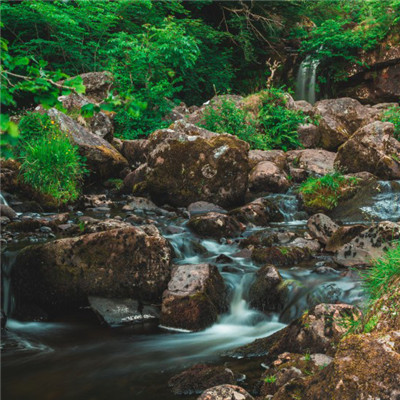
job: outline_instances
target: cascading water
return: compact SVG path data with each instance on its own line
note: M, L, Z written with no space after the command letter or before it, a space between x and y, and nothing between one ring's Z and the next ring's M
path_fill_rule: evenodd
M2 194L0 192L0 204L7 205L8 207L8 204L6 200Z
M241 258L239 240L220 242L212 240L202 240L192 234L187 227L187 218L164 215L152 217L163 235L169 240L176 253L175 264L213 263L217 265L229 291L230 309L212 326L201 332L189 333L169 331L149 322L131 326L121 326L110 329L100 328L86 313L82 319L65 323L26 323L9 320L2 362L5 366L5 396L16 400L30 398L30 393L69 393L62 398L77 400L91 398L140 398L147 400L158 398L161 390L165 400L175 400L176 396L166 391L168 377L198 362L218 360L220 355L233 349L274 333L314 304L314 297L318 296L329 302L326 288L333 288L335 300L352 302L357 291L356 283L338 274L319 275L313 272L314 264L280 270L284 279L294 282L290 287L290 294L284 312L266 314L251 308L248 301L248 293L259 267L249 258ZM267 227L249 228L243 235L248 236L261 230L269 232L304 229L305 217L299 210L299 205L294 193L269 196L279 207L285 216L285 222ZM9 253L3 266L3 305L10 311L9 278L13 260ZM49 371L58 371L49 380ZM226 261L218 262L221 254ZM24 381L22 386L21 375Z
M311 56L307 56L300 65L299 70L297 75L295 95L295 100L305 100L310 103L314 104L316 100L316 85L317 69L320 62L318 59L312 59Z

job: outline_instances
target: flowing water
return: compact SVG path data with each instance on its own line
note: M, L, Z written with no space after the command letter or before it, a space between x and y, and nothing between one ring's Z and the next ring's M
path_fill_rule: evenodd
M307 56L300 65L298 72L296 81L295 100L304 100L312 104L314 104L316 100L316 85L317 69L320 61L316 59L312 59L311 56Z
M127 326L105 327L100 325L92 312L86 309L55 322L20 322L9 318L6 332L2 339L3 396L8 399L22 400L49 399L146 399L176 399L166 384L170 377L195 363L221 360L222 353L274 333L315 304L322 302L336 302L359 303L363 297L357 277L329 269L324 273L317 273L317 267L326 265L330 261L329 256L320 255L317 259L288 268L279 269L283 277L289 282L290 293L282 313L265 314L250 308L246 297L258 267L249 259L240 257L238 241L229 242L197 239L187 228L187 219L183 217L171 217L166 213L158 216L152 216L160 230L173 246L178 264L192 264L206 262L217 264L230 292L230 308L213 326L201 332L193 333L172 331L149 322ZM270 196L280 207L285 216L285 222L262 228L272 231L304 231L306 215L299 210L296 196L289 194ZM12 295L9 290L9 276L16 253L8 251L3 258L3 277L2 281L3 305L7 313L11 316L12 306ZM231 260L226 264L218 264L216 258L221 255L229 256ZM242 236L247 236L261 229L253 228L246 231Z

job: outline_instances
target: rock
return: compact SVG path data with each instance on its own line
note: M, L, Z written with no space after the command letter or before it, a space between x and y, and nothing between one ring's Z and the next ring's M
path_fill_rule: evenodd
M90 306L100 318L103 321L110 326L145 322L159 318L159 312L155 307L147 305L133 299L112 299L93 296L89 296L88 298Z
M140 197L132 197L129 199L129 203L122 207L123 211L145 211L150 212L148 211L155 212L160 211L160 208L157 206L150 200L146 198Z
M12 159L8 159L0 158L0 174L1 188L2 192L14 192L18 187L18 180L19 172L21 165L20 163Z
M315 114L320 115L319 124L319 129L321 136L320 144L323 149L331 151L335 151L340 145L347 141L354 132L361 127L370 123L379 117L379 111L372 108L361 105L357 100L347 97L342 98L325 100L318 101L314 106Z
M191 217L195 216L200 215L206 214L210 212L214 212L218 213L223 214L227 213L227 211L221 207L215 204L207 202L201 201L197 201L199 202L191 203L188 207L188 213L189 211Z
M253 168L261 162L268 161L273 163L282 170L286 168L286 153L281 150L249 150L249 159L250 167Z
M384 122L376 121L357 130L345 144L339 148L335 161L336 166L348 172L357 172L366 171L384 179L400 179L400 161L398 157L400 153L400 142L393 137L394 129L394 125L388 122Z
M208 388L218 385L229 384L233 385L236 381L234 374L231 370L222 366L210 366L203 364L197 364L192 367L174 376L168 381L168 385L172 388L172 392L176 395L188 395L199 394Z
M49 312L54 312L86 305L88 295L113 298L122 297L159 302L170 278L172 253L169 243L159 235L149 235L142 228L130 226L122 229L116 229L70 238L61 239L43 244L25 247L18 255L12 273L12 284L18 305L35 304Z
M256 356L267 355L267 363L271 362L277 358L279 354L286 352L303 354L307 352L314 353L321 353L329 355L334 355L336 347L346 330L343 324L344 318L355 317L359 317L360 313L355 307L345 304L319 304L286 327L270 336L260 339L234 350L233 354L238 357L252 357Z
M96 180L105 180L112 177L118 177L121 171L128 166L126 159L109 143L100 137L90 132L71 118L54 108L48 110L48 115L53 119L57 121L60 126L61 131L67 134L74 144L77 145L82 156L86 157L86 163L92 174L92 178Z
M288 246L277 246L265 247L257 248L253 249L251 257L254 262L259 265L266 264L272 264L279 267L286 266L291 266L305 260L309 260L312 256L311 252L308 248L304 248L287 245Z
M299 249L305 249L309 251L312 254L319 252L321 248L321 246L318 240L312 240L311 238L307 239L306 238L298 237L288 244L289 247L291 247Z
M9 206L4 204L0 204L0 215L4 217L6 217L10 219L14 219L17 217L17 213Z
M256 272L255 282L251 285L249 293L249 302L251 306L265 312L272 311L276 312L281 310L283 308L287 293L287 289L283 284L283 279L277 269L272 265L265 265Z
M133 189L136 185L141 183L142 182L146 179L147 169L147 164L143 164L131 172L126 175L123 181L123 188L124 188L126 192L131 193Z
M100 71L98 72L92 72L84 73L79 75L82 79L83 83L85 86L85 95L94 100L95 101L100 102L108 97L108 92L111 88L114 80L110 72L106 71ZM59 82L63 84L63 81Z
M148 141L145 139L137 139L135 140L123 140L122 143L121 154L126 158L130 165L136 168L140 165L146 162L147 156L147 151Z
M249 175L249 189L253 192L264 192L281 193L286 192L291 185L285 172L278 168L277 165L272 162L268 161L264 161L257 164L251 171Z
M230 215L213 212L208 213L203 215L193 217L189 220L188 225L191 230L200 236L205 237L209 237L217 239L226 238L230 238L238 236L241 232L241 227L238 221Z
M306 115L312 117L314 116L314 109L312 104L304 100L297 100L299 101L295 101L295 108L300 111L301 111Z
M252 396L242 388L238 386L232 385L221 385L210 388L203 392L201 396L196 400L255 400Z
M89 123L89 127L91 132L100 137L111 143L113 141L113 137L114 129L113 124L110 118L103 112L99 112L94 114L92 118L90 118Z
M343 400L364 399L398 399L400 395L400 331L393 331L385 335L377 333L373 334L353 335L345 337L341 343L332 363L318 374L307 381L303 393L306 399L322 399L337 398Z
M271 222L280 222L284 220L283 216L276 205L271 201L265 198L261 198L255 200L248 204L239 208L233 210L229 213L243 223L249 223L253 224L257 226L264 226Z
M321 243L325 245L339 227L334 221L327 216L323 214L319 213L312 216L307 222L307 226L308 230L313 238L317 239Z
M349 64L345 81L338 84L338 90L340 94L355 98L361 102L366 103L375 103L398 101L400 97L400 49L398 37L394 32L384 39L379 41L378 45L368 52L361 51L359 57L362 62L355 64Z
M400 226L394 222L384 221L373 225L371 227L363 231L353 239L338 250L334 260L340 265L348 267L371 265L371 262L383 256L386 250L391 247L391 242L400 239Z
M305 124L300 124L297 129L298 137L300 144L305 148L313 148L317 147L320 141L321 135L319 129L316 125L309 123Z
M338 250L343 246L348 243L357 236L363 231L367 229L367 225L356 224L358 225L346 226L342 226L338 228L328 240L326 244L325 250L330 252L334 252Z
M289 167L289 172L293 179L297 182L305 179L309 176L318 176L327 174L328 172L332 172L334 168L335 153L324 150L308 149L303 150L294 150L287 152L287 160Z
M204 329L214 323L217 319L219 313L223 312L226 308L226 290L223 279L215 266L208 264L198 264L196 265L178 265L173 268L170 282L168 284L168 289L164 292L162 305L161 324L167 327L197 331Z
M148 192L153 200L159 204L167 203L174 206L183 207L200 200L214 203L224 207L230 207L243 203L248 184L248 144L231 135L218 135L180 120L173 124L171 129L165 129L154 132L149 138L149 153L145 172L142 177L142 181L134 185L133 189L134 193Z

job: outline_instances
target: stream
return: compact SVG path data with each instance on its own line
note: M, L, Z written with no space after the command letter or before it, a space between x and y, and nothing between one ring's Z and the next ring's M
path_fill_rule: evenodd
M330 262L330 256L323 253L318 255L312 260L287 268L281 268L280 273L289 283L290 293L282 312L266 314L248 307L247 294L258 267L250 259L241 257L238 240L228 241L201 240L191 233L186 225L188 220L184 215L165 212L157 215L150 211L146 216L151 218L164 236L169 240L175 251L177 264L213 263L217 265L230 291L230 310L208 329L198 333L181 332L163 328L153 321L124 326L107 327L99 324L96 315L88 308L51 322L22 322L12 319L13 302L9 279L12 262L20 245L8 246L2 258L2 292L3 306L9 317L6 330L2 336L2 391L4 399L23 400L72 399L76 400L107 399L172 399L183 398L172 394L167 384L169 378L196 363L223 361L230 365L238 360L220 356L225 352L276 332L314 305L323 302L344 302L359 305L363 299L358 275L340 270L327 269L324 273L317 273L316 269ZM262 228L274 231L288 231L304 232L307 215L301 211L295 195L289 194L270 196L279 206L285 217L285 222L272 224ZM109 210L83 210L87 215L105 218ZM385 218L387 211L383 206L381 219L376 207L369 205L376 221ZM229 256L231 260L223 265L216 260L219 255ZM126 217L120 207L111 211L112 216ZM261 228L248 228L241 237L248 236ZM256 361L256 374L260 377L262 370L261 361ZM246 368L240 365L235 370L247 376ZM388 202L387 192L379 194L382 201ZM198 396L186 396L188 400Z

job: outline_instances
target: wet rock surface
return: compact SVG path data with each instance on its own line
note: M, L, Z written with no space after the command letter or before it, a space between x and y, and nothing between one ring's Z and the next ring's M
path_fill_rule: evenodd
M172 252L167 241L160 235L149 235L142 229L131 226L126 228L109 230L85 235L79 237L62 239L47 243L24 248L19 254L12 272L12 278L17 304L33 303L51 312L64 309L71 309L86 304L88 295L111 297L130 297L157 301L166 287L171 273Z
M200 394L205 390L212 387L225 384L233 385L236 381L234 372L228 368L221 366L211 366L204 364L197 364L179 374L174 376L168 381L168 385L170 386L173 393L177 395L187 395Z
M252 396L242 388L238 386L232 385L219 385L221 386L216 386L208 389L202 393L198 400L255 400Z
M198 235L204 237L209 237L219 239L223 237L228 238L235 237L239 235L242 227L236 219L228 215L214 212L209 212L209 213L199 216L192 217L188 223L189 228Z
M218 314L226 310L226 291L223 279L215 266L208 264L202 264L194 265L180 265L173 268L168 288L163 294L161 324L167 327L197 331L206 328L216 321Z

